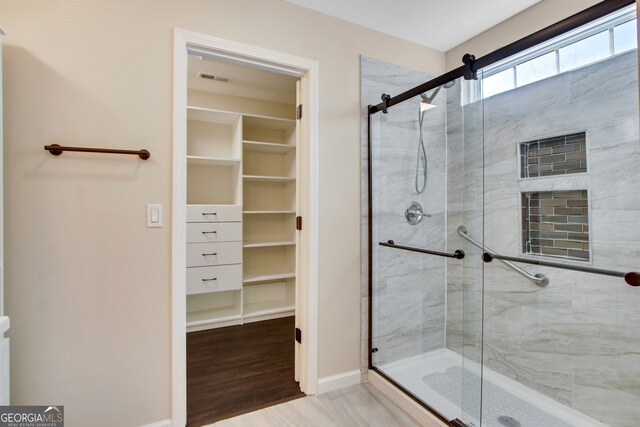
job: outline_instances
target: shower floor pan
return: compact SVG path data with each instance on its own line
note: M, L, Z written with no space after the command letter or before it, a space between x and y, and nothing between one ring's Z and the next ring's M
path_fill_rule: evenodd
M379 370L394 380L431 407L448 419L462 418L469 426L498 427L606 427L606 425L587 416L488 368L484 368L482 375L482 425L478 420L480 412L480 376L481 372L480 365L467 359L448 349L439 349L384 365L378 366Z

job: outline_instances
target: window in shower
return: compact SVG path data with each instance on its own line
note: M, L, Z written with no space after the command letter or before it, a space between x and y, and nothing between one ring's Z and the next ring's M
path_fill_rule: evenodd
M529 50L524 51L502 62L497 63L483 70L483 77L478 84L466 83L467 90L463 95L463 104L469 103L518 88L562 73L576 69L637 48L637 25L635 5L630 5L613 14L593 22Z
M522 202L522 217L523 251L526 254L555 257L584 261L590 261L588 197L587 189L566 191L526 192L521 194Z
M520 178L530 178L581 173L587 172L586 140L586 136L584 132L567 135L525 142L519 144L520 150Z

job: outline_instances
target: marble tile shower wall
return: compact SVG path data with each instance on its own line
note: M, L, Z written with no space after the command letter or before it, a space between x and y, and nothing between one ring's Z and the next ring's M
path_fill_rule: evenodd
M464 126L448 126L448 245L464 245L455 232L462 222L475 234L484 232L484 244L500 253L519 255L522 251L519 199L522 192L562 190L589 190L591 262L594 267L635 272L640 266L640 177L637 172L640 159L637 52L633 51L602 62L516 89L461 108L451 103L448 109L449 120L457 115L465 115ZM469 256L463 268L455 264L449 266L447 300L447 347L478 361L482 356L486 366L611 426L622 427L636 426L640 417L640 305L640 290L626 285L622 279L527 265L528 272L546 274L550 280L548 287L541 289L498 262L485 265L483 285L477 283L482 267L472 263L476 256ZM585 131L588 171L582 174L524 179L518 177L518 144L524 142ZM470 165L467 120L479 110L483 112L484 164L484 203L479 202L476 188L467 188L479 168ZM478 310L484 309L484 328L481 336ZM484 227L478 213L478 204L484 205Z
M394 240L399 244L445 249L446 172L446 153L444 91L433 102L442 106L428 111L423 125L428 162L428 183L425 193L417 194L414 185L419 132L418 121L419 102L416 98L390 109L387 115L380 114L374 115L374 171L373 242ZM374 364L391 362L444 346L445 319L446 265L442 259L373 245L374 271L373 327L374 345L379 349L374 355ZM368 351L367 323L368 315L368 224L367 185L368 151L366 105L379 103L382 92L394 95L428 80L431 76L371 58L361 57L362 139L361 143L362 185L362 353L362 369L366 371ZM404 207L413 200L421 203L426 213L432 215L416 226L409 225L404 218Z

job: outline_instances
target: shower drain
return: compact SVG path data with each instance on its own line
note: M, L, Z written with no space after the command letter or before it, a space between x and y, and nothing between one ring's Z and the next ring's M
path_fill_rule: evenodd
M512 417L504 415L498 417L498 422L503 425L507 427L519 427L522 425L519 421Z

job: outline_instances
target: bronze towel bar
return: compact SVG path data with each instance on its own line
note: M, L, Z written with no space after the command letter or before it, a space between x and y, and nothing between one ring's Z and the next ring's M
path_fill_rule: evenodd
M379 242L379 245L382 246L404 250L409 251L444 257L459 259L464 259L465 255L464 251L460 250L455 250L455 252L451 253L444 252L427 249L417 248L407 246L397 245L393 240L389 240L386 242Z
M139 156L141 159L146 160L150 158L150 153L147 149L137 150L132 150L110 149L98 148L76 147L61 146L57 144L45 145L44 149L48 151L53 155L57 156L61 155L65 151L85 152L94 153L124 154L126 154Z
M575 271L590 273L624 278L625 282L629 285L635 287L640 286L640 272L624 272L595 268L547 261L525 258L507 256L494 253L484 252L482 256L483 261L488 263L495 259L503 261L507 261L523 263Z

